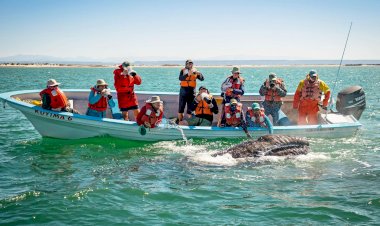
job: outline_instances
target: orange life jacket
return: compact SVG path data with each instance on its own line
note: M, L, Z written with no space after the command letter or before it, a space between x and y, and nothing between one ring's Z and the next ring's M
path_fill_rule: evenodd
M276 89L274 90L270 88L270 83L268 79L266 79L265 85L268 89L265 95L265 101L274 101L278 102L282 101L282 98L277 94L277 90ZM278 79L274 82L280 86L282 86L284 80L277 78Z
M103 96L99 99L99 101L94 104L92 104L88 103L88 107L93 110L100 111L106 111L107 107L107 98ZM99 91L95 89L92 86L91 90L92 92L97 93L99 94L97 95L100 95Z
M213 115L213 114L209 106L209 104L207 104L207 102L202 99L197 105L196 109L195 110L195 114L198 115L206 114L207 115ZM211 101L212 99L212 95L209 94L209 97Z
M241 87L244 82L244 80L240 77L238 77L235 81L232 76L230 76L228 82L232 84L232 86L226 90L225 95L227 96L231 96L235 97L240 98L241 95L234 95L233 93L233 89L240 89Z
M322 92L321 91L319 87L320 85L320 83L318 79L313 83L311 83L309 79L305 79L304 82L301 92L301 100L314 100L321 101Z
M236 109L232 114L231 109L231 105L230 103L226 103L225 106L225 113L226 123L229 125L237 127L241 122L242 106L241 102L240 104L239 102L236 107Z
M141 120L144 124L144 122L148 122L151 126L152 127L153 127L160 122L159 118L162 113L163 115L162 109L159 109L157 112L155 111L150 103L145 103L146 111L144 115L142 116Z
M253 109L250 107L248 107L247 113L248 113L251 120L253 122L260 125L262 127L267 127L267 125L265 123L265 112L263 108L261 108L258 114L255 114Z
M68 105L68 101L66 96L57 86L57 88L53 90L48 88L40 92L41 99L44 94L48 94L51 100L50 105L51 108L63 108L67 106Z
M195 68L190 72L188 69L184 68L182 70L183 75L184 73L185 75L185 70L188 70L188 75L185 80L186 81L181 81L180 84L181 87L191 87L195 88L196 86L196 80L198 76L197 73L193 73L195 70Z

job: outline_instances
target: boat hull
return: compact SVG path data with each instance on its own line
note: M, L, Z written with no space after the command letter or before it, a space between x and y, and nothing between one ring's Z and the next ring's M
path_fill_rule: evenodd
M77 139L93 137L106 136L116 137L121 139L147 141L174 140L183 139L182 131L186 138L206 139L235 138L243 138L247 135L239 128L200 127L192 126L176 126L164 123L153 129L147 130L147 134L143 136L138 133L138 125L134 122L115 119L93 117L65 112L56 112L43 109L40 107L18 100L15 96L29 92L27 91L19 92L12 92L1 94L0 98L10 106L18 110L25 115L39 133L43 136L64 139ZM341 123L301 126L274 126L274 133L306 137L332 138L349 137L353 136L362 125L351 116L349 123L345 122ZM249 128L248 130L253 137L258 137L267 134L267 130L262 128ZM87 90L77 90L74 92L83 92L87 93ZM70 93L70 89L66 92Z

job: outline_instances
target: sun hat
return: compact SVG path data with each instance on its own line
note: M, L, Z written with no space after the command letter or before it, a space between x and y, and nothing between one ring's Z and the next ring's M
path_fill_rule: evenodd
M235 99L231 99L230 102L231 106L233 104L237 104L239 102Z
M188 63L193 63L193 61L191 59L187 59L186 61L186 65Z
M153 96L145 102L150 103L157 103L158 102L163 103L160 99L160 97L158 96Z
M202 89L206 89L208 92L208 88L207 90L206 86L201 86L199 87L199 91Z
M122 67L129 67L130 66L130 62L129 61L125 61L122 63Z
M276 80L277 76L275 73L270 73L269 76L269 80Z
M313 77L317 76L317 72L315 70L311 70L309 73L309 76Z
M252 105L252 109L255 110L260 110L260 105L257 103L253 103Z
M232 67L234 68L230 71L234 74L235 73L237 73L241 74L240 69L239 67Z
M108 86L108 84L102 79L98 79L96 85L96 86L105 85L103 86Z
M57 86L61 84L62 83L58 83L55 79L49 79L47 82L47 86Z

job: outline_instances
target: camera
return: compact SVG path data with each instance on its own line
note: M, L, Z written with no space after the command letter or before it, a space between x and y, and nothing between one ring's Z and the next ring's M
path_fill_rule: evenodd
M273 88L275 85L275 81L270 81L270 88Z
M212 100L208 97L205 97L203 98L204 100L207 104L211 104Z

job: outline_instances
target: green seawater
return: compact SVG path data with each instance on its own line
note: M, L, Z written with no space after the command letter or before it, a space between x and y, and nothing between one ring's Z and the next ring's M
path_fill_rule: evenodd
M352 85L361 85L366 93L367 107L360 120L364 127L356 136L342 139L310 139L312 152L307 155L288 159L275 157L257 160L250 159L237 161L226 157L212 160L210 153L224 149L243 140L194 140L188 145L181 141L147 142L126 141L109 137L74 140L65 140L42 138L27 119L18 111L8 106L0 109L0 225L114 225L118 224L145 225L363 225L378 225L380 221L380 131L380 67L343 67L334 90L334 98L339 90ZM48 79L53 78L62 83L61 88L91 88L99 77L113 84L112 68L0 68L0 92L30 89L42 89ZM290 66L281 67L243 68L247 92L258 92L259 87L270 72L274 72L285 80L289 92L294 92L298 83L311 68ZM179 92L178 68L135 68L142 75L143 83L137 90ZM220 84L229 73L231 67L221 68L199 68L205 76L205 81L200 83L209 87L212 92L219 92ZM337 67L315 67L321 78L333 88Z

